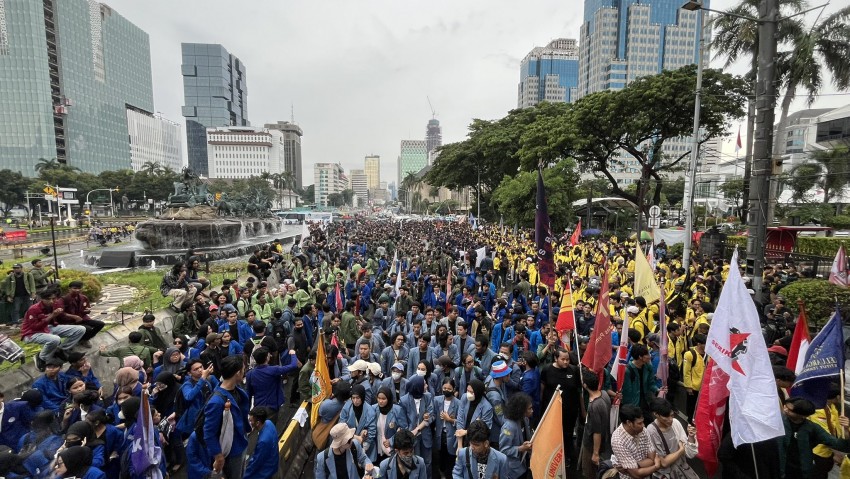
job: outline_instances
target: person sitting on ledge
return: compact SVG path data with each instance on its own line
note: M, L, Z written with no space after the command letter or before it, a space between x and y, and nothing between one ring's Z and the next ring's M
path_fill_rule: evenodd
M191 256L187 262L187 277L190 284L195 287L197 292L207 289L210 285L210 281L207 279L199 275L199 271L201 270L200 259L198 256Z
M178 313L190 305L194 300L197 289L189 282L186 264L181 263L177 263L164 276L160 286L161 294L165 297L172 297L173 301L170 307L173 311Z
M79 281L72 281L69 285L68 294L56 301L56 307L61 308L64 312L55 320L59 324L76 325L84 327L86 332L79 342L80 346L87 348L91 347L89 340L102 330L105 324L104 322L90 318L91 306L88 298L82 292L83 282Z
M61 358L66 358L69 351L76 345L86 332L84 326L72 325L57 325L55 320L63 314L63 309L53 307L57 295L55 288L48 288L39 294L40 301L29 308L26 312L21 328L21 338L26 343L34 343L43 345L42 350L35 357L36 366L40 371L44 371L48 361L57 355ZM66 339L62 343L62 338Z

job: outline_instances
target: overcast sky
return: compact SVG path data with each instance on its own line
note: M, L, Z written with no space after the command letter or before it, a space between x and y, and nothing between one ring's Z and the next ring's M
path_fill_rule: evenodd
M463 140L471 118L498 119L516 106L520 62L530 49L560 37L578 38L583 12L582 0L429 0L324 0L320 1L198 0L102 0L150 35L155 107L170 119L185 123L180 111L183 101L180 42L219 43L242 60L247 69L248 116L253 126L290 118L293 104L295 120L303 129L302 148L305 186L313 183L313 163L338 161L345 169L362 168L364 155L381 155L382 181L395 181L400 139L424 139L426 124L431 117L428 96L443 127L443 143ZM815 106L842 105L849 97L826 97ZM724 9L738 2L731 0L712 0L712 8ZM829 11L848 4L849 0L833 0ZM724 146L725 152L734 150L731 139ZM805 106L799 101L796 110Z

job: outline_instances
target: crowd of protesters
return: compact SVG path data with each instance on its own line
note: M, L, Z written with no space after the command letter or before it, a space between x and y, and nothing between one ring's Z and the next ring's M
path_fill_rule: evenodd
M707 361L704 344L723 284L734 265L720 258L703 258L687 268L658 244L656 273L667 303L670 375L665 388L656 377L660 351L658 304L634 295L635 241L590 240L571 247L567 240L555 243L556 283L552 290L541 284L532 234L443 222L359 219L355 221L310 226L310 237L290 249L277 242L254 252L248 260L249 277L213 284L200 270L201 257L192 251L162 277L161 294L170 298L174 325L170 335L163 335L151 313L125 346L89 353L85 344L104 324L88 317L88 301L74 282L64 297L53 287L38 289L18 267L2 285L9 301L21 299L23 341L43 345L35 364L45 373L20 398L0 403L0 477L148 477L154 468L165 476L186 468L192 477L279 478L278 439L285 426L283 409L310 400L318 386L314 374L318 360L327 365L332 393L318 408L318 428L328 430L327 444L319 444L313 472L316 478L527 478L534 450L533 433L553 395L561 393L564 459L569 477L699 477L693 467L698 446L692 421ZM785 265L767 267L764 281L771 304L757 304L769 345L782 404L765 404L783 409L787 436L755 448L734 448L727 436L720 451L723 477L825 478L850 443L842 438L849 421L838 413L838 390L830 392L830 405L817 411L810 401L780 393L794 381L794 373L783 366L794 321L778 288L810 273ZM582 367L580 360L595 326L602 274L608 275L613 352L617 349L625 322L630 347L623 385L607 373L600 376ZM577 335L567 344L554 328L566 283L570 283ZM153 462L136 461L139 426L149 413L156 431ZM113 378L95 378L90 361L116 356L123 366ZM612 430L609 419L614 401L620 401L619 426ZM317 357L317 341L323 341L324 357Z

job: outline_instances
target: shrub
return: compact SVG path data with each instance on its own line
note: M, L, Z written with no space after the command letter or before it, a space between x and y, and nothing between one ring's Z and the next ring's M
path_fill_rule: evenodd
M826 220L826 224L831 227L837 229L846 229L850 228L850 216L846 215L836 215Z
M850 290L842 288L823 279L800 279L785 286L779 292L786 300L786 306L793 311L795 315L799 314L797 300L803 300L809 321L820 327L830 318L835 310L836 298L841 309L842 316L846 318L850 312Z
M849 242L846 238L820 237L798 237L795 250L802 253L827 257L834 257L841 244Z
M667 258L681 258L683 254L684 247L684 243L678 243L669 246L667 250Z
M94 302L99 301L102 290L102 285L99 279L95 276L87 272L75 270L60 270L60 286L63 295L67 293L69 284L73 281L83 281L82 293L88 297L89 301Z

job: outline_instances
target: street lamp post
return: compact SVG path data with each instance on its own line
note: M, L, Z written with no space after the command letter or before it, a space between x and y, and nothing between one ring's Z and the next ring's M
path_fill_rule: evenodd
M116 189L106 188L102 188L98 189L94 189L88 192L86 196L86 202L84 202L88 205L92 205L91 204L89 200L89 196L92 192L101 191L109 191L110 195L110 202L111 216L114 217L114 207L112 193Z

